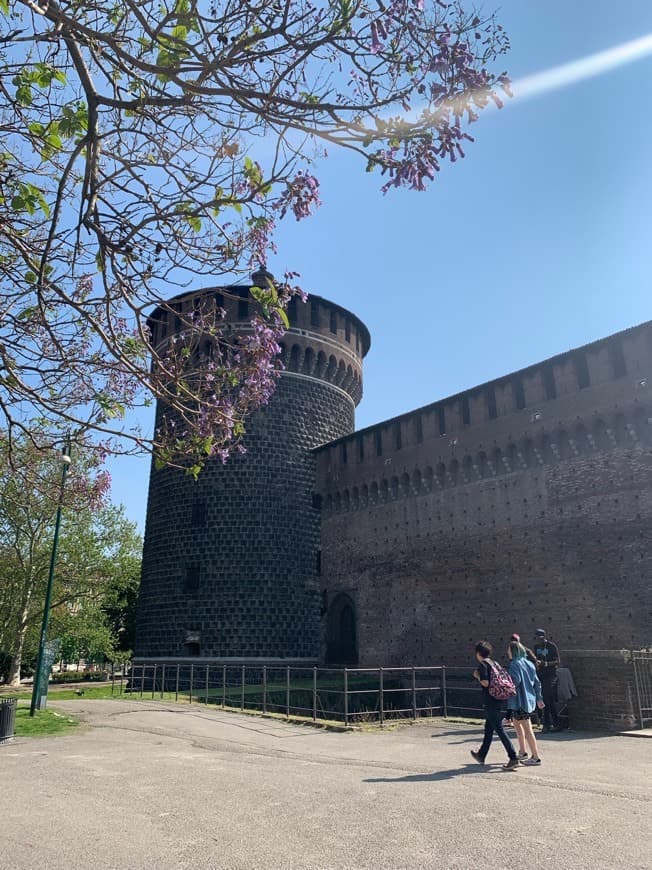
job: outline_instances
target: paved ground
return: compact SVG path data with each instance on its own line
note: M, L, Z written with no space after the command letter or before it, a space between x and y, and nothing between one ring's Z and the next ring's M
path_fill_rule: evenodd
M344 868L494 868L509 870L588 868L652 868L652 741L617 736L551 735L540 740L544 766L505 774L500 768L505 754L498 743L492 747L487 768L477 765L468 754L478 743L478 728L436 721L383 733L333 733L285 723L203 709L142 702L79 701L56 705L82 715L92 727L60 737L17 740L0 748L0 867L63 870L214 868L221 870Z

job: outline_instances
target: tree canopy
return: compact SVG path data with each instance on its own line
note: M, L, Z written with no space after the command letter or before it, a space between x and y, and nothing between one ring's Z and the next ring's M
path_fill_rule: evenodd
M9 681L18 682L24 652L35 651L42 617L57 507L61 498L62 520L54 582L49 636L63 638L67 652L76 658L102 654L108 657L114 648L127 646L133 635L133 611L140 573L141 541L134 524L126 520L122 509L109 504L109 480L95 451L76 447L65 486L62 490L60 454L46 454L34 447L28 439L17 439L10 453L6 438L0 438L0 652L11 659Z
M462 0L258 0L12 0L0 0L0 87L4 96L0 127L0 408L10 439L17 429L32 434L33 416L46 428L99 431L101 449L154 446L164 461L187 465L219 451L224 458L242 436L244 418L271 395L278 372L278 340L286 325L284 307L297 288L294 272L253 291L260 305L244 340L228 335L219 306L182 316L183 340L153 347L146 315L175 291L235 282L274 252L274 228L288 216L303 220L321 203L315 164L331 148L345 148L360 154L364 169L380 173L383 192L399 186L423 191L444 164L463 156L468 126L490 102L501 104L498 91L510 92L507 75L491 68L509 44L500 24ZM178 428L146 433L123 421L126 409L161 398L180 422ZM207 378L189 378L190 346L197 336L209 336L214 347Z

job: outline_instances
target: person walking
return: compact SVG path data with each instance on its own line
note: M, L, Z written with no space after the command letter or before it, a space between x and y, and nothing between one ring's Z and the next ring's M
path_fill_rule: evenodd
M471 750L471 754L477 762L484 764L493 739L494 733L499 737L508 755L508 760L502 769L511 771L518 768L519 762L514 746L505 732L502 722L502 712L505 702L497 699L489 692L490 681L496 678L496 663L491 659L492 645L487 641L481 641L476 644L475 651L478 666L473 672L473 676L480 684L482 688L482 696L485 715L484 738L479 750Z
M543 724L542 733L561 730L560 723L556 708L557 698L557 672L560 662L558 648L552 641L548 640L544 629L537 629L533 650L536 657L537 671L541 684L543 700L545 705L543 709Z
M530 766L536 766L541 764L541 760L536 739L532 726L531 718L537 706L541 709L544 708L540 682L534 666L528 659L525 647L519 642L513 640L508 644L507 653L509 661L508 671L516 689L516 695L508 699L507 703L508 709L512 711L512 721L517 734L519 745L518 757L522 764ZM530 758L527 757L526 744L530 751Z

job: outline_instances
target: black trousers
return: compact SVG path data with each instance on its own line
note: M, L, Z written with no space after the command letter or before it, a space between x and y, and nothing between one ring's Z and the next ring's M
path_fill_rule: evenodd
M484 759L488 753L493 737L494 733L499 737L510 759L516 757L516 753L512 743L506 733L502 724L503 712L501 709L485 709L485 721L484 738L479 751L480 758Z
M559 718L557 712L557 678L556 674L554 676L541 678L542 695L545 706L543 710L543 724L544 728L559 727Z

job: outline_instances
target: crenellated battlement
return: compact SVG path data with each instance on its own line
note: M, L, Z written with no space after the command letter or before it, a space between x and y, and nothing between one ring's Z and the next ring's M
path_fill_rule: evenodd
M324 381L349 395L356 406L362 398L362 361L370 346L370 337L367 328L356 316L334 303L315 295L309 295L305 304L296 296L290 300L287 312L290 325L281 344L281 359L285 372L295 376ZM246 333L259 306L251 295L249 286L230 286L218 289L211 288L180 295L160 306L153 312L148 321L152 334L152 343L157 352L161 353L171 338L191 329L196 312L224 312L222 320L233 333ZM207 335L197 343L196 354L210 356L212 339Z
M341 505L356 492L407 492L430 491L429 487L444 488L555 461L591 449L608 448L626 439L626 424L641 435L647 431L647 407L652 389L652 321L423 407L367 428L317 449L319 491L326 504L334 503L339 492Z

